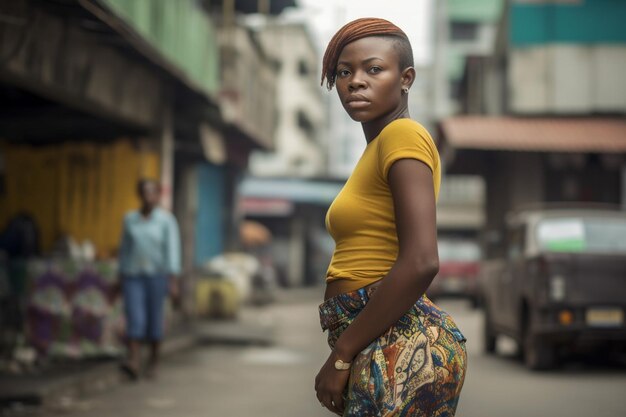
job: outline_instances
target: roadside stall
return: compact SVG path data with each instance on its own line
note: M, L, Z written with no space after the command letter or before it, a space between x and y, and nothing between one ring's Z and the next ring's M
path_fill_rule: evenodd
M137 206L135 189L138 178L158 176L159 155L128 140L121 139L112 142L94 143L69 142L36 146L0 142L0 150L4 165L3 171L4 191L0 197L1 252L0 273L3 316L2 359L10 361L16 351L35 350L34 359L60 357L77 358L118 355L123 349L124 322L122 305L117 284L117 252L124 213Z

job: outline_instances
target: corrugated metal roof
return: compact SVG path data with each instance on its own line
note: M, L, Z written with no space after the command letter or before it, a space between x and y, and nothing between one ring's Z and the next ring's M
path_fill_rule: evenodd
M215 94L219 88L219 52L213 23L194 0L175 1L165 0L134 1L120 0L78 0L81 5L102 19L125 38L143 54L147 56L194 90L198 90L207 95ZM123 25L116 19L122 19Z
M626 118L527 118L505 117L463 116L445 119L441 124L444 140L455 148L466 149L498 150L540 152L576 152L617 153L626 152Z

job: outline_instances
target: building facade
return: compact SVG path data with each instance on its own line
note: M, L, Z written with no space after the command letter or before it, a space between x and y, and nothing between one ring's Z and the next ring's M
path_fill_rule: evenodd
M438 24L435 29L435 37L434 78L438 83L437 87L439 98L437 106L437 118L459 113L463 110L459 101L460 87L466 62L472 57L484 57L489 56L493 53L498 23L505 0L475 0L471 1L455 0L448 0L435 3L435 19Z
M485 179L487 188L487 228L497 229L501 226L505 213L522 205L551 202L624 204L624 154L626 150L625 83L618 78L626 71L626 35L617 16L625 15L626 3L600 0L568 2L509 1L500 23L493 56L466 64L464 72L461 96L469 115L447 118L442 123L443 151L450 173L479 174Z
M448 0L433 2L432 63L429 69L430 88L426 90L429 94L430 115L427 126L437 141L441 152L441 135L437 128L437 123L441 120L464 111L464 103L460 94L463 83L463 70L468 62L477 57L490 56L493 52L498 20L502 12L503 0L481 0L471 1ZM485 225L485 186L483 178L475 174L461 175L444 171L438 208L438 228L443 234L473 236ZM443 157L445 171L447 161Z
M299 23L291 23L273 20L269 20L257 29L259 39L268 56L276 62L276 68L273 74L275 79L276 91L277 121L274 145L271 152L255 152L250 159L250 171L253 176L266 177L293 177L308 178L322 176L326 169L325 149L322 144L325 139L323 135L326 122L322 93L319 87L319 55L306 25Z
M183 286L191 285L195 269L226 249L238 233L234 207L236 184L246 167L250 151L273 146L273 94L271 62L254 41L241 36L226 44L220 44L219 31L208 2L185 0L124 1L118 0L49 2L49 0L0 2L0 53L0 86L4 110L0 116L0 225L6 230L17 221L33 223L39 239L27 256L8 260L20 262L9 266L12 281L23 283L14 299L23 298L22 308L28 305L28 325L32 325L31 341L42 354L55 353L66 355L99 354L119 347L118 322L121 307L112 294L117 279L116 260L125 211L137 208L136 180L147 177L161 181L164 207L174 212L179 221L183 247ZM223 50L238 52L237 59L223 62ZM239 71L234 81L224 74Z

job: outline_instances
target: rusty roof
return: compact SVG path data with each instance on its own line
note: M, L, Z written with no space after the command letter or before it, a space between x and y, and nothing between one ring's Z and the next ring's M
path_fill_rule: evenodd
M454 148L465 149L498 150L536 152L574 152L617 153L626 152L626 118L539 118L476 116L458 116L445 119L441 122L441 128L444 140Z

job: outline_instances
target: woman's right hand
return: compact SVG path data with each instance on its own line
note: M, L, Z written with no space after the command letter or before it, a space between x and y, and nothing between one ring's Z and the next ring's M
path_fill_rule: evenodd
M318 401L326 408L338 415L342 416L345 406L343 394L348 382L350 374L350 370L336 370L334 364L339 357L333 350L315 378L315 388Z

